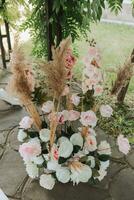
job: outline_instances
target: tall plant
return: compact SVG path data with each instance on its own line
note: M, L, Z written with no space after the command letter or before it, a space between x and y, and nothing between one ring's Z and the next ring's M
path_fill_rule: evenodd
M90 23L99 21L101 18L103 10L107 4L109 8L117 14L121 10L122 6L123 0L86 0L85 1L81 0L74 0L70 1L66 0L29 0L33 7L33 10L31 14L28 18L25 24L24 28L30 28L34 39L35 44L34 48L34 52L37 56L41 56L45 55L46 49L48 45L47 52L49 54L48 58L51 59L51 50L50 52L51 45L55 42L57 46L61 40L66 36L71 35L73 41L79 38L81 34L85 36L90 27Z

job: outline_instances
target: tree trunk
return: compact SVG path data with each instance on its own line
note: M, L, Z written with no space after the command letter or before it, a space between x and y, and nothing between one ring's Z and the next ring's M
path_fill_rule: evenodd
M50 22L50 18L52 15L52 10L53 0L47 0L46 3L46 14L47 28L47 43L48 57L48 61L51 60L52 60L52 53L51 48L53 44L54 46L54 40L52 32L52 24Z
M128 82L127 84L124 88L123 86L121 90L118 94L117 99L119 103L123 103L128 89L131 78L128 80ZM134 63L134 48L131 55L131 63Z
M57 15L56 31L56 35L57 43L56 45L58 46L62 40L63 39L62 34L62 28L61 23L62 15L63 11L61 7Z

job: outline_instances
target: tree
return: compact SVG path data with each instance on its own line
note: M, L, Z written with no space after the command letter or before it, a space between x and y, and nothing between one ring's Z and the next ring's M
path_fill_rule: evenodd
M49 53L48 54L48 59L51 59L51 45L55 44L58 45L61 40L70 34L72 36L72 40L78 39L82 33L86 37L87 30L89 30L91 22L96 22L100 20L102 15L103 9L105 9L106 5L110 8L112 12L118 13L122 7L123 0L86 0L70 0L72 1L66 0L29 0L33 7L33 10L31 14L27 19L23 27L31 29L31 33L33 36L35 44L34 53L38 56L46 56L45 52ZM45 50L47 45L47 51Z

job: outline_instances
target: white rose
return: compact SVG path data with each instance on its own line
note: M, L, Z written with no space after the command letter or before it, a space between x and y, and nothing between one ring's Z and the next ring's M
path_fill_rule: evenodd
M106 171L102 169L101 169L97 172L99 172L99 176L97 177L96 177L99 181L103 180L106 175L107 175L107 171Z
M71 102L76 106L78 106L80 102L80 97L76 94L72 94L71 98Z
M69 182L70 178L70 173L69 169L65 168L66 167L62 167L57 170L56 171L56 176L59 182L60 181L61 183L65 183Z
M95 158L92 156L88 156L87 162L88 161L92 162L91 163L90 167L93 168L95 167Z
M52 190L55 184L55 179L51 176L53 175L48 174L44 174L40 176L40 186L46 189L51 190Z
M80 133L76 133L72 135L70 139L70 140L73 145L77 145L81 147L83 146L83 138Z
M78 184L79 182L83 182L84 183L89 182L87 181L91 178L92 174L92 171L90 167L86 165L84 165L78 170L77 170L73 168L71 170L72 174L71 175L71 179L73 182L74 185L75 183Z
M59 165L57 160L50 160L52 161L48 161L47 166L48 171L49 170L55 171L61 166Z
M106 170L109 166L110 165L110 161L108 160L104 162L102 160L100 163L100 169Z
M26 116L20 121L19 126L20 124L20 128L24 129L28 129L31 128L32 125L34 121L33 120L33 119L28 116Z
M35 156L37 157L33 157L32 161L36 164L39 165L43 164L44 160L42 156Z
M100 110L100 114L101 112L102 117L111 117L111 116L113 113L113 109L108 105L101 105Z
M22 129L20 129L18 133L17 139L19 140L17 141L24 142L24 140L27 136L27 133Z
M73 146L71 142L68 140L66 140L62 142L61 143L59 147L59 156L61 157L68 158L71 154L73 150Z
M54 105L52 101L48 101L44 103L42 107L42 111L45 113L49 113L52 112L53 108L54 110Z
M108 142L106 141L101 141L101 142L98 146L98 152L101 156L103 154L110 155L111 155L111 148Z
M34 164L30 162L29 162L27 163L26 164L26 170L29 176L29 177L34 178L38 177L39 173L39 169L38 169L37 165Z
M83 124L81 125L88 126L92 126L92 127L96 126L97 122L97 118L94 112L90 110L91 111L81 112L81 117L80 122Z
M43 142L48 142L50 139L50 131L51 130L47 129L43 128L45 129L40 130L39 134L40 138Z

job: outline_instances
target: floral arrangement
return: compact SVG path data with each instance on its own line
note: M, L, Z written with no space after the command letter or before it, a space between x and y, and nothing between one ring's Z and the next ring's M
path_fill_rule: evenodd
M25 117L20 121L19 125L18 140L22 143L19 148L19 152L24 161L28 175L32 178L39 178L39 182L41 186L49 190L52 189L57 181L64 183L73 182L73 185L80 183L78 182L87 183L85 182L93 183L97 181L101 181L107 173L111 152L110 144L106 140L98 142L95 128L97 124L97 121L100 116L108 118L112 115L113 109L108 105L96 105L95 100L103 91L103 78L100 66L100 54L96 47L90 46L89 50L86 56L83 60L83 74L82 81L77 83L73 81L73 68L76 62L76 59L70 47L71 43L71 38L69 37L62 41L58 48L52 48L53 56L53 60L46 63L42 62L39 64L45 77L44 84L48 91L46 97L46 101L41 106L37 108L33 99L33 92L36 87L36 82L34 78L34 74L30 65L26 60L19 46L16 45L12 57L12 70L13 74L10 83L10 90L15 92L30 115ZM129 153L130 147L127 139L120 135L117 141L120 150L125 154Z

